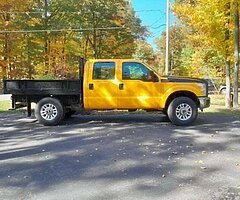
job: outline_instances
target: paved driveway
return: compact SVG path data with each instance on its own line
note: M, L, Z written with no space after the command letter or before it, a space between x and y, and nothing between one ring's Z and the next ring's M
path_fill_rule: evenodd
M60 126L54 127L44 127L37 123L34 118L25 118L19 114L5 114L1 113L0 121L0 199L39 200L70 200L152 200L159 199L190 200L197 199L201 200L240 199L240 119L225 115L201 115L193 127L179 127L171 125L164 116L155 114L146 115L132 114L97 116L75 116Z

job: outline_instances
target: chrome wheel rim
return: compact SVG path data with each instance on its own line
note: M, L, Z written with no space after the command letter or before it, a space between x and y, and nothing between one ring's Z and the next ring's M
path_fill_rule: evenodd
M46 120L50 121L56 118L57 114L58 114L57 109L55 105L48 103L50 104L44 104L41 108L40 113L42 118Z
M190 105L186 103L181 103L183 104L178 105L176 109L176 115L179 120L184 121L185 121L189 120L192 116L193 111L191 106Z

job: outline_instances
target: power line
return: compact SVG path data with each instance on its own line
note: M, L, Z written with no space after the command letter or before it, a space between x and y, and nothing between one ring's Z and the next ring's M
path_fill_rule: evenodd
M163 27L167 25L166 24L162 24L156 27L150 27L153 29L158 29Z
M101 30L115 30L130 29L129 27L121 26L123 27L116 26L112 26L114 27L105 27L87 28L74 28L52 29L47 29L25 30L0 30L0 34L3 33L30 33L47 32L82 32L86 31ZM167 25L166 24L162 24L156 27L147 26L143 26L143 27L155 29L158 29L163 27ZM133 27L139 27L137 26L130 26Z
M162 20L162 17L159 18L150 25L150 27L151 27L156 24Z
M129 29L125 27L100 27L98 28L94 28L78 29L52 29L46 30L48 29L31 30L0 30L0 33L33 33L50 32L82 32L86 31L101 30L114 30Z
M162 29L156 32L153 32L150 36L151 38L155 38L161 36L159 35L162 31L163 32L164 29Z
M26 12L20 11L11 11L7 12L0 12L0 14L44 14L44 11L24 11ZM149 10L138 10L133 12L163 12L163 10L155 9L157 10L151 9ZM83 14L82 12L76 11L61 11L56 13L60 13L63 14L70 13ZM51 14L52 12L50 11L47 13Z

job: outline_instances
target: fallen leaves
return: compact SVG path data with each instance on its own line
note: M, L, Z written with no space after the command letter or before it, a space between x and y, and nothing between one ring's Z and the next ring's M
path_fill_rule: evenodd
M200 169L205 170L208 168L205 166L203 161L201 160L197 160L199 161L195 161L195 163L200 164L201 164Z

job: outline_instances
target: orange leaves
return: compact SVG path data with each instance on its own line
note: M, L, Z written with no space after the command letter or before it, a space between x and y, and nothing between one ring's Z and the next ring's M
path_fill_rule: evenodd
M27 26L32 27L36 26L37 25L41 25L41 20L37 18L31 18L31 20L27 21L26 24Z
M140 25L140 21L135 15L131 6L127 4L125 0L98 0L94 1L86 0L73 0L69 1L59 0L49 0L47 7L42 0L37 1L33 0L0 0L0 12L3 12L0 18L0 24L3 30L13 31L26 30L28 31L19 33L0 33L0 53L8 63L3 63L5 69L3 73L9 77L55 77L60 78L64 77L64 72L67 77L71 77L76 75L79 57L84 57L88 58L97 57L107 58L122 57L131 57L135 50L135 40L142 37L146 33L146 29ZM127 29L112 29L109 27L123 27L124 25ZM63 30L61 29L69 30L69 32L53 31L48 30ZM29 32L42 29L42 32ZM107 27L110 29L104 30L99 29ZM44 10L48 14L44 18ZM77 28L80 31L70 31ZM80 32L81 29L85 30Z

